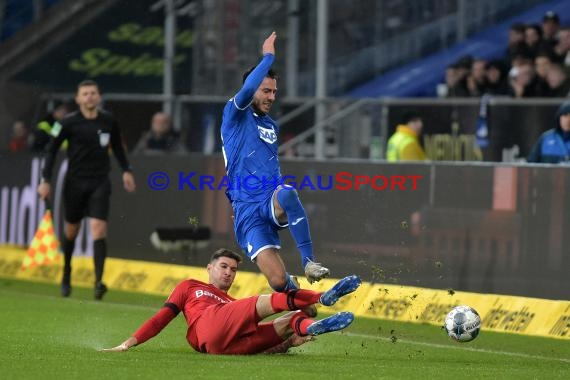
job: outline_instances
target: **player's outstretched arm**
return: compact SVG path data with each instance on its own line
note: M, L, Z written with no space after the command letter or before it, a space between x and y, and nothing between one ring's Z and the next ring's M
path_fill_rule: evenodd
M178 313L175 313L166 303L165 307L161 308L156 314L145 322L133 335L120 345L112 348L101 350L105 352L121 352L126 351L133 346L142 344L155 336L159 333L175 318Z

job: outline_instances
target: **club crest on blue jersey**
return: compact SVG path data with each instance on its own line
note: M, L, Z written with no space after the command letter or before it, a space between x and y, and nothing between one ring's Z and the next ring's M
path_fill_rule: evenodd
M260 138L264 141L270 144L274 144L277 140L277 135L274 130L273 128L269 129L268 128L264 128L258 125L258 129Z

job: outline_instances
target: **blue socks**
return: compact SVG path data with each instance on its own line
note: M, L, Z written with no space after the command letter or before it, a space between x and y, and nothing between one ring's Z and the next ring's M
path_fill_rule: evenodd
M287 214L289 225L289 229L295 241L300 252L303 268L305 267L308 261L314 261L313 252L313 247L309 228L308 219L304 209L301 203L296 190L290 187L285 187L280 190L276 194L278 202Z

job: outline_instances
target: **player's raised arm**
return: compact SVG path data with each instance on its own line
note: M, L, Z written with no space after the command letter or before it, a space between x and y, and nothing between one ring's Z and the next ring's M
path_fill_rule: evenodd
M259 63L247 77L244 82L242 87L238 93L234 96L234 102L236 107L241 110L245 109L251 102L255 93L262 82L274 61L275 53L275 47L276 33L272 32L269 37L267 37L262 46L262 52L263 58Z
M275 55L275 45L274 47L275 41L277 36L275 31L273 31L264 42L262 46L262 55L265 56L266 54L270 54Z

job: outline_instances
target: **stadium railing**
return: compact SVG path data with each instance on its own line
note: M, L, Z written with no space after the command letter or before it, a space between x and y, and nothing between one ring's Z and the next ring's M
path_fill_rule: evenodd
M271 113L281 127L281 140L280 153L288 157L315 158L314 137L318 127L324 128L326 139L324 156L328 159L362 159L381 160L385 158L386 141L395 129L404 113L411 110L417 111L424 119L423 145L431 159L437 161L518 161L526 156L542 132L555 126L555 111L566 100L562 98L543 98L521 99L498 97L490 101L486 120L489 130L489 146L477 147L475 136L476 127L481 121L479 116L480 100L476 98L376 98L357 99L349 98L285 98L277 102ZM192 152L212 153L221 150L217 130L221 121L222 110L228 99L220 96L199 96L184 95L176 97L173 118L174 127L186 138L185 142ZM106 106L111 109L124 110L116 114L126 132L127 146L133 146L142 132L147 130L152 113L160 109L165 96L158 94L109 94L104 95ZM43 96L38 116L57 101L72 101L73 93L52 93ZM325 105L327 117L319 123L315 122L315 107L320 101Z

